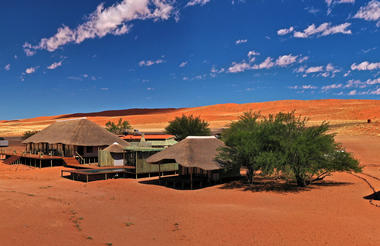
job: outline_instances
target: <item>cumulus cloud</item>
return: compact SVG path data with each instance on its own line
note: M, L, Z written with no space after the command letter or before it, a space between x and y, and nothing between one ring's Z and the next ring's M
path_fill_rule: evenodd
M186 61L183 62L182 61L179 65L179 67L183 68L184 67L189 63Z
M34 55L37 50L47 50L52 52L60 47L70 43L74 43L78 44L88 39L101 38L109 34L116 35L121 35L126 33L130 30L131 26L130 22L134 20L144 20L148 19L159 20L167 20L172 13L174 8L171 1L165 0L124 0L119 3L113 5L107 8L104 7L104 4L100 4L94 12L89 15L86 22L73 29L66 26L59 27L56 34L51 37L41 39L38 45L32 45L29 43L25 43L23 47L26 54L29 55Z
M251 69L251 65L250 64L245 62L240 62L242 63L234 63L228 68L228 72L232 73L236 73L245 71Z
M39 67L29 67L31 68L27 68L25 71L26 74L31 74L35 72L38 68Z
M236 40L235 43L237 45L245 43L249 42L248 41L247 39L239 39L241 40Z
M288 34L294 31L294 27L292 25L291 27L282 29L279 29L277 32L278 35L280 36Z
M317 73L317 76L328 77L335 77L335 74L341 71L337 68L330 63L329 63L325 66L314 66L310 67L302 66L293 71L295 71L297 73L303 73L303 77L307 77L308 74L313 74Z
M62 66L63 61L58 61L60 62L55 62L51 64L51 65L47 67L49 70L53 70L61 66Z
M276 65L281 66L279 67L284 67L294 63L297 61L298 56L294 56L291 54L287 55L285 55L278 57L278 59L276 61Z
M276 66L279 67L286 67L294 63L296 63L299 56L295 56L291 54L279 56L276 60L271 57L267 57L263 62L257 64L253 64L255 61L255 57L251 57L253 56L253 54L251 50L248 54L248 58L250 58L248 62L244 60L241 62L233 62L232 65L226 70L230 73L234 73L243 72L247 70L252 70L269 69ZM254 53L257 54L259 53Z
M8 64L3 68L7 71L9 71L11 69L11 65L9 64Z
M313 73L322 72L323 70L323 66L313 66L315 67L310 67L305 70L305 73Z
M378 21L376 25L378 26L376 27L380 27L380 1L375 0L371 0L366 6L362 6L359 10L354 16L353 18L357 18L366 20L367 21Z
M162 59L157 59L159 60L148 60L144 61L144 60L139 62L139 65L140 67L145 66L151 66L156 64L160 64L166 62Z
M274 65L275 67L275 63L274 63L272 58L271 57L267 57L263 62L257 65L253 65L252 69L268 69L273 67Z
M380 62L373 63L367 62L369 61L365 61L358 64L355 63L351 65L351 70L357 70L361 71L368 70L373 70L380 69Z
M318 27L314 24L309 25L307 28L302 31L294 31L293 36L296 38L308 38L313 36L317 36L318 37L331 35L339 33L349 35L347 34L352 34L352 31L348 29L350 27L351 23L345 23L338 25L334 26L329 23L326 22L321 24Z
M191 0L188 2L187 3L185 7L193 6L197 5L201 5L202 6L208 3L209 2L211 1L209 0Z

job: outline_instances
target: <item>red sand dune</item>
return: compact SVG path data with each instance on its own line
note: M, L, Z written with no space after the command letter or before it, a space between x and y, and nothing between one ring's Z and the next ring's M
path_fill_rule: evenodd
M340 100L331 99L327 100L312 100L308 101L292 100L257 103L237 104L222 104L192 108L170 109L135 109L108 111L91 113L83 113L53 116L49 117L41 117L11 121L6 121L0 122L0 135L20 135L23 131L41 129L57 120L67 119L75 117L87 117L91 120L104 126L107 121L122 118L129 121L133 127L145 131L162 131L168 123L176 117L183 114L199 116L210 123L211 128L219 128L224 127L229 124L232 120L236 120L244 112L251 111L259 111L265 114L281 112L288 112L294 110L299 114L309 117L312 122L330 121L332 124L365 122L368 118L377 124L380 117L380 101L376 100ZM367 131L376 134L380 133L376 126ZM8 126L10 129L2 134L1 129L6 129Z

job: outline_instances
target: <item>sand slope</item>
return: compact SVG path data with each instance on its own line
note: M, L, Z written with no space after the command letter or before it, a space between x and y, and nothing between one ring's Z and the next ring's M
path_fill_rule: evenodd
M362 133L367 134L376 135L380 134L380 124L377 122L380 117L380 101L376 100L332 100L314 100L308 101L292 100L258 103L236 104L223 104L192 108L172 109L136 109L107 111L95 113L87 113L62 115L47 117L41 117L11 121L0 121L0 136L12 136L19 135L28 130L39 130L58 120L68 119L78 117L87 117L91 120L101 125L105 125L106 121L122 118L129 121L134 128L144 131L162 131L169 121L182 114L199 116L210 123L211 128L219 128L224 127L229 124L232 120L236 120L244 112L251 111L260 111L264 114L283 112L288 112L294 110L299 114L309 117L312 123L318 123L325 120L338 127L340 132L348 132L348 134L358 134ZM362 124L370 119L375 123L371 125Z

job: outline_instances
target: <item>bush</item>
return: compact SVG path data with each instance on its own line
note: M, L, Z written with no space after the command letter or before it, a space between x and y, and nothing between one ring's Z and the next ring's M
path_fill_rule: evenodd
M294 112L288 113L280 113L263 118L260 114L249 112L240 117L239 121L232 123L228 129L223 132L222 139L225 141L226 147L221 149L218 159L222 162L226 169L241 167L246 166L248 170L247 174L250 182L253 182L253 177L256 171L260 171L261 175L278 175L287 176L296 180L298 186L305 186L316 180L321 180L332 172L337 171L360 171L359 163L351 155L343 150L342 146L335 143L333 134L327 134L329 127L325 122L320 125L311 127L306 126L307 118L296 117Z
M23 141L24 140L34 135L40 131L27 131L25 132L24 133L22 137Z
M176 135L175 136L177 141L184 139L188 136L207 136L211 135L211 131L210 131L208 122L205 121L200 119L200 117L195 117L192 115L189 116L183 115L181 117L177 117L172 121L170 121L168 126L165 129L168 134Z
M119 120L116 124L114 122L110 121L107 122L106 125L105 124L107 130L117 135L122 135L128 130L132 129L132 128L128 121L123 121L122 117L121 119L120 117Z

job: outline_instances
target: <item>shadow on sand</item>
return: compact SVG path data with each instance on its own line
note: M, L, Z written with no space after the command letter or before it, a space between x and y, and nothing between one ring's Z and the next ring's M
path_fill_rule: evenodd
M318 188L328 186L344 186L353 184L354 183L346 182L320 181L311 184L306 187L298 187L296 183L292 182L281 179L275 179L260 177L255 177L253 184L248 183L246 177L243 177L239 180L226 183L219 189L238 189L243 191L260 192L264 191L269 192L275 192L286 193L290 192L294 193L303 191L307 191Z
M177 190L189 190L191 189L189 180L178 176L174 176L176 177L162 177L161 180L157 179L138 181L142 184L153 185L161 186ZM192 188L192 190L196 190L208 187L214 186L219 184L221 183L210 183L203 180L200 183L200 180L194 180Z
M376 192L373 193L373 194L366 196L362 197L365 199L371 200L375 200L380 201L380 191Z

